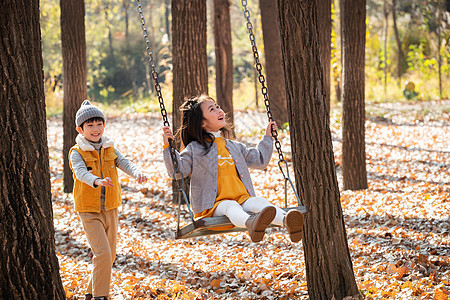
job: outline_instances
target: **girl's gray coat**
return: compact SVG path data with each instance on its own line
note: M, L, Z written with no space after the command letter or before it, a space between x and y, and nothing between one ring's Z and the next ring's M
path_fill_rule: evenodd
M191 175L190 190L192 210L196 214L213 207L217 195L218 173L218 162L217 145L214 143L207 155L202 145L197 142L192 142L180 153L176 152L180 170L184 177ZM273 141L271 136L264 135L256 147L247 148L244 144L231 140L226 140L226 146L234 160L238 174L250 196L255 196L255 193L248 168L265 169L270 161L273 150ZM164 149L164 160L169 176L173 178L174 169L170 153L170 148ZM181 178L181 174L176 174L177 179Z

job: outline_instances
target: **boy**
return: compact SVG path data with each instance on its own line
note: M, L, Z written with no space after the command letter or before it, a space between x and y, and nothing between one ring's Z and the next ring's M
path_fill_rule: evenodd
M76 145L71 148L69 153L70 161L70 166L74 174L74 193L75 209L79 214L88 241L93 253L93 269L85 297L85 299L108 299L111 276L111 269L115 259L118 225L118 208L121 204L121 190L118 178L117 167L136 179L139 184L147 181L147 177L142 173L114 147L113 141L103 134L105 126L105 117L102 111L85 99L76 114L76 129L79 134L76 138Z

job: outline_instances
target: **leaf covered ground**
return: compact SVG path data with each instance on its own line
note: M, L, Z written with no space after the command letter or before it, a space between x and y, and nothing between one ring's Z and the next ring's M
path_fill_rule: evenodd
M369 189L360 191L340 191L351 257L358 286L364 299L450 299L450 101L441 101L398 105L390 104L373 105L367 109L366 136L367 166ZM257 244L251 243L246 233L235 233L175 241L173 233L176 226L177 205L172 204L171 182L166 174L162 159L161 117L155 114L130 114L108 117L106 133L114 138L117 147L148 175L149 181L142 186L120 172L123 202L121 210L117 255L113 268L111 299L308 299L304 257L302 243L294 244L290 242L284 230L279 228L270 228L263 242ZM58 118L52 118L47 121L57 254L60 262L60 272L68 299L82 299L87 285L92 256L78 216L74 211L72 194L64 194L62 186L62 121ZM257 194L267 197L275 204L282 206L284 194L283 180L277 165L277 155L273 155L270 165L266 171L251 171ZM235 117L239 139L250 144L256 143L265 125L264 113L250 112L236 112ZM341 185L341 129L340 118L337 112L332 118L331 125L338 179ZM288 132L282 132L280 136L286 156L290 157L290 144ZM183 212L182 223L186 223L187 214Z

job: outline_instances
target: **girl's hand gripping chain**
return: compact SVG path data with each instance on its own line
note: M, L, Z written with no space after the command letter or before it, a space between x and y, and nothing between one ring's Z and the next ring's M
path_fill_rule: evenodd
M272 136L272 126L274 131L278 130L277 129L277 123L276 125L275 121L272 121L268 123L265 134L269 136Z
M169 139L174 140L174 137L171 128L167 126L164 126L163 129L163 139L164 145L169 145Z

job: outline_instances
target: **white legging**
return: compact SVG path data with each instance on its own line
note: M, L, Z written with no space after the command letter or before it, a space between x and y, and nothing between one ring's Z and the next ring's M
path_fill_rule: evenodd
M213 216L227 216L230 220L235 226L246 228L245 223L250 215L246 212L258 213L264 208L268 206L274 206L276 209L276 215L272 223L276 225L282 226L284 217L286 212L279 208L271 204L266 198L262 197L251 197L245 201L242 205L233 200L226 200L221 202L214 211Z

